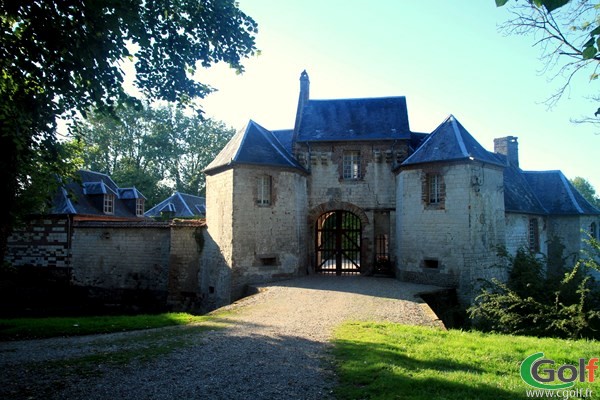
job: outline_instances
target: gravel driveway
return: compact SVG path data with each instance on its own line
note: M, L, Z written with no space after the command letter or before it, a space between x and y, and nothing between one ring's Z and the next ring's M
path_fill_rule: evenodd
M258 294L248 297L218 311L214 322L194 326L176 327L94 336L0 343L0 398L25 399L226 399L330 399L335 380L328 351L333 328L346 320L387 320L406 324L443 326L429 307L416 297L418 293L434 291L437 287L406 283L387 278L307 276L302 278L261 286Z

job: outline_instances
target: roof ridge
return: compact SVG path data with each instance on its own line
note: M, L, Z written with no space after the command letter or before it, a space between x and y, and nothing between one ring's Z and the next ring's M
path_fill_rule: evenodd
M177 191L176 194L176 195L180 200L183 204L185 208L190 214L194 215L195 214L191 211L186 202L181 195L181 193Z
M463 138L459 129L456 118L451 114L449 118L448 119L452 127L456 137L456 139L459 145L459 147L464 157L470 157L470 154L467 152L465 143L464 142Z

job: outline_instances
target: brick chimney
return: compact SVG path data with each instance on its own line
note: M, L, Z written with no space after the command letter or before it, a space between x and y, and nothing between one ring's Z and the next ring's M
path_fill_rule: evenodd
M494 152L500 154L505 155L507 159L507 164L519 168L518 142L518 138L513 136L509 136L505 137L499 138L494 139Z

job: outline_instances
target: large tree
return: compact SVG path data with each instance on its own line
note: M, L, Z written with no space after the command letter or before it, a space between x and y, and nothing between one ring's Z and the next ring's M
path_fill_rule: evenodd
M545 69L551 76L555 82L559 82L557 90L545 100L550 107L555 104L571 86L573 79L577 76L583 75L588 78L592 84L597 84L600 73L600 2L590 0L528 0L516 1L510 3L510 10L512 17L501 26L501 30L510 34L532 35L535 39L535 44L540 50ZM596 104L586 110L582 110L584 117L576 120L580 122L588 122L600 125L600 98L597 94L597 87L590 86L590 100ZM503 6L510 2L507 0L495 0L498 6Z
M600 210L600 197L596 195L596 191L592 184L584 178L580 177L576 177L570 180L573 185L586 200L591 204Z
M136 186L147 198L149 208L175 191L197 195L204 193L204 176L202 171L225 145L235 132L232 128L227 128L224 123L184 112L181 108L171 105L139 108L123 105L116 109L113 116L94 111L89 113L85 121L78 123L76 127L77 138L73 143L83 143L83 164L85 168L111 175L120 186Z
M189 104L193 99L205 97L212 89L193 78L197 69L222 61L241 72L243 68L241 61L255 52L256 23L241 11L233 0L0 0L0 148L3 154L0 158L0 194L4 205L0 212L0 253L4 256L7 236L20 213L27 212L21 202L33 180L31 175L40 172L35 163L45 162L45 172L61 172L60 146L56 136L57 116L66 117L85 112L93 106L103 111L130 99L123 86L124 74L122 67L124 60L135 60L136 85L148 99L158 99Z

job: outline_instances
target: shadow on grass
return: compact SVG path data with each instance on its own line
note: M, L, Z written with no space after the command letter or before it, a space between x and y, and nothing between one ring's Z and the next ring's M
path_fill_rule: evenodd
M344 340L336 340L333 352L336 357L337 370L340 382L335 392L339 399L451 399L479 399L488 400L525 398L525 391L518 385L513 385L512 389L501 387L502 371L493 371L484 366L455 361L443 354L436 358L419 359L416 354L411 356L411 348L406 348L406 354L400 354L397 349L392 349L388 346L375 343L360 343Z

